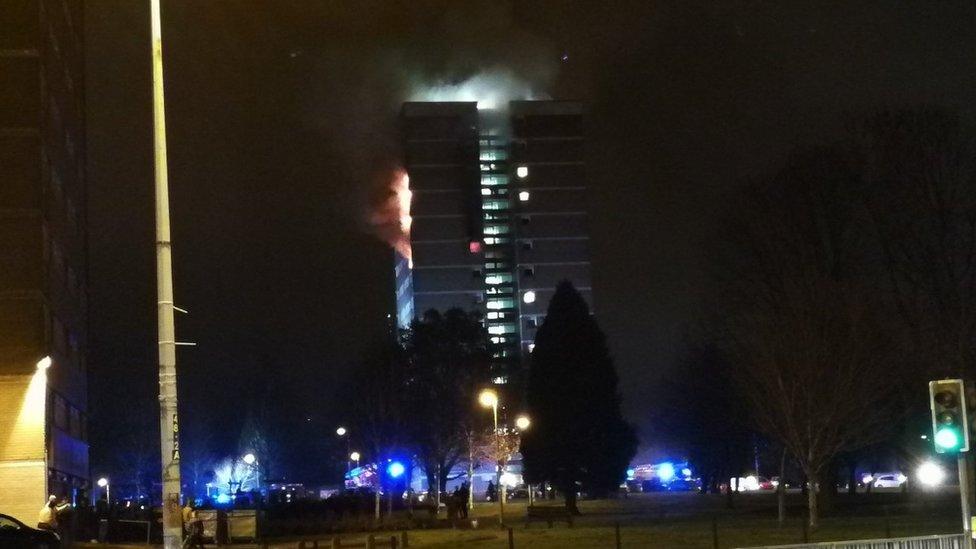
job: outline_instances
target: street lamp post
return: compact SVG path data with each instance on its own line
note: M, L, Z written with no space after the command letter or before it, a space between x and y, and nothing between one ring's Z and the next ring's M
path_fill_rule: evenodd
M98 479L97 485L105 490L106 498L106 502L109 506L111 502L110 497L110 485L108 479L104 477Z
M153 112L155 203L156 213L157 315L159 374L159 387L162 481L162 528L164 549L177 549L181 546L182 528L182 518L179 499L181 489L179 444L178 437L176 347L175 335L168 183L161 31L160 0L150 0Z
M255 474L255 480L259 493L261 489L260 484L260 471L259 464L256 457L254 453L249 452L243 456L243 460L247 465L251 467Z
M515 423L519 433L528 429L531 424L530 418L526 415L523 414L518 416ZM531 484L526 481L525 483L528 491L528 505L531 507L534 503L534 490ZM525 480L524 461L523 457L522 468L523 466L523 481Z
M356 462L357 469L360 465L360 460L361 456L359 452L355 451L353 451L349 456L350 459Z
M346 428L340 425L336 430L336 435L341 438L345 437L347 444L347 463L346 472L351 471L351 457L350 452L351 444L349 438L346 436L348 432Z
M498 396L496 392L490 389L485 389L479 395L479 403L485 407L491 407L493 412L493 421L497 463L496 464L496 492L498 497L499 507L499 526L504 525L504 507L505 493L504 488L501 482L501 477L503 460L501 454L501 440L498 427Z

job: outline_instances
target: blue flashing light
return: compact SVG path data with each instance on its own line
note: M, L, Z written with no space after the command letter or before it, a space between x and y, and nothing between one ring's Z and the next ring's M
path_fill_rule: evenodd
M661 481L667 482L671 480L675 477L675 469L673 464L666 462L659 465L657 470L658 476Z
M231 496L225 493L220 493L216 498L216 502L220 504L225 504L229 503L231 500Z
M397 461L392 461L387 467L387 471L388 475L392 478L398 478L404 474L405 468L403 464Z
M635 473L635 469L631 468L630 468L626 470L627 479L632 480L634 477Z

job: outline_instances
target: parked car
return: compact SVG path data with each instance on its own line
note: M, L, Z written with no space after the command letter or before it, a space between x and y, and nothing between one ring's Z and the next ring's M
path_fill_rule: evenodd
M50 531L33 528L26 525L14 518L7 515L0 514L0 547L14 549L60 549L60 539L56 533Z
M907 481L907 477L900 473L881 473L873 476L873 486L876 488L898 488Z

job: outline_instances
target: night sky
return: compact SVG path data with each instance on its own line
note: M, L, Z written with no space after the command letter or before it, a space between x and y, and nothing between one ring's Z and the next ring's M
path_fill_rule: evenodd
M392 254L369 227L369 213L397 156L395 117L398 105L422 85L460 81L484 71L513 75L552 97L587 102L595 310L616 357L627 416L647 434L659 379L670 374L684 334L699 315L706 282L704 250L736 182L774 170L794 147L839 139L847 116L868 114L882 108L931 104L948 106L972 118L976 89L976 10L971 1L836 2L554 1L484 2L426 1L165 1L163 14L171 194L177 304L192 313L177 318L178 339L199 344L179 351L183 437L206 441L217 455L235 452L243 418L261 402L270 403L276 423L291 432L285 454L293 478L317 480L324 475L321 464L299 456L327 450L342 415L346 384L364 350L383 338L392 304ZM93 474L107 470L118 449L157 438L154 237L148 1L102 0L86 2L87 80Z

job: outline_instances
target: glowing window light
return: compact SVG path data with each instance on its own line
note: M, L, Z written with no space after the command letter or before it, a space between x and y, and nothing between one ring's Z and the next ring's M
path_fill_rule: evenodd
M526 291L523 295L523 302L527 304L533 304L536 300L536 296L535 292L530 290L531 291Z
M516 174L518 178L523 179L527 177L529 173L528 167L526 166L519 166L516 170Z
M519 200L522 202L526 202L530 200L530 195L529 191L520 191L518 197L519 195Z
M481 194L484 196L489 196L493 193L492 192L490 188L482 188L481 190Z

